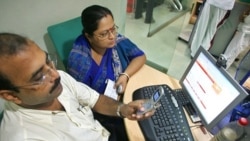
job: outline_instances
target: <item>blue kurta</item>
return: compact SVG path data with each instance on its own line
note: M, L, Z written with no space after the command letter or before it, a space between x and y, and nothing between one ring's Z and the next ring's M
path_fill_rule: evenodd
M127 38L119 34L117 37L116 44L113 48L108 48L105 53L101 61L101 64L99 65L92 59L91 54L91 47L86 37L81 35L75 40L73 47L69 55L67 68L70 75L74 77L77 80L86 84L100 93L103 94L105 90L106 86L105 80L110 79L114 81L116 80L118 74L124 71L132 59L145 54L145 53L141 50L133 43Z

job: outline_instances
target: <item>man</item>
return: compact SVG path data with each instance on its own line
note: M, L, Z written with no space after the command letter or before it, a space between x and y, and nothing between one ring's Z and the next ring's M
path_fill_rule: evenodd
M217 30L224 24L226 19L228 18L230 14L230 10L232 10L234 6L235 0L205 0L203 1L204 5L200 13L190 37L189 44L191 51L191 59L196 54L197 50L201 47L206 48L204 49L209 50L212 44L212 41Z
M3 119L1 123L0 136L0 141L21 141L25 140L54 141L76 141L80 140L103 141L111 140L109 137L110 133L100 125L100 123L93 118L92 109L97 112L110 116L125 117L131 120L141 120L149 117L154 114L154 110L149 112L144 115L137 115L135 114L137 110L144 110L141 106L144 100L139 100L124 104L118 102L98 93L82 83L76 81L63 71L57 71L52 60L49 59L49 54L40 49L34 42L27 38L11 33L0 33L0 96L6 101Z
M229 43L224 53L223 53L225 56L227 60L226 65L226 69L228 69L233 63L238 56L245 51L246 53L250 48L250 14L248 15L242 15L242 20L239 24L237 30L232 38L232 39ZM249 14L250 12L250 7L249 9Z

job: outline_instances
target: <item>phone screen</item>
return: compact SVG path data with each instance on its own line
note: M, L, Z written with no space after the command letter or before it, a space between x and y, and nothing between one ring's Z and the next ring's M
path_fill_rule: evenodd
M153 101L156 102L159 100L160 96L160 92L158 90L153 96Z
M143 114L149 111L154 108L158 108L156 107L155 107L158 102L159 102L160 98L164 95L164 91L162 87L160 87L160 88L156 90L153 94L150 99L148 99L144 104L143 102L143 107L146 109L143 111L138 110L137 113L138 114Z

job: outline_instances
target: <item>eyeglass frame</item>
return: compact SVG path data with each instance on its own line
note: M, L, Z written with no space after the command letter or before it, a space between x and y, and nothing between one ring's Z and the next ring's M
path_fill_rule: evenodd
M46 55L46 65L48 65L49 69L47 70L46 71L42 76L41 79L40 79L36 82L32 82L32 84L28 84L19 86L15 86L12 88L23 89L28 89L27 87L35 86L38 85L42 85L46 84L51 76L48 74L52 72L51 71L56 69L57 58L56 54L51 54L44 51Z
M116 25L113 26L113 27L107 30L103 31L104 32L98 35L96 34L92 34L97 37L98 37L99 40L103 40L107 39L110 35L111 34L115 35L116 37L117 33L117 30L120 28Z

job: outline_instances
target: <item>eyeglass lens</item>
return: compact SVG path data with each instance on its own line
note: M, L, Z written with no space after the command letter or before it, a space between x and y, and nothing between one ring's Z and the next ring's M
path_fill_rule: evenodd
M119 26L113 25L115 26L111 28L102 33L103 34L101 34L97 36L101 39L107 39L110 35L111 34L116 35L118 27Z

